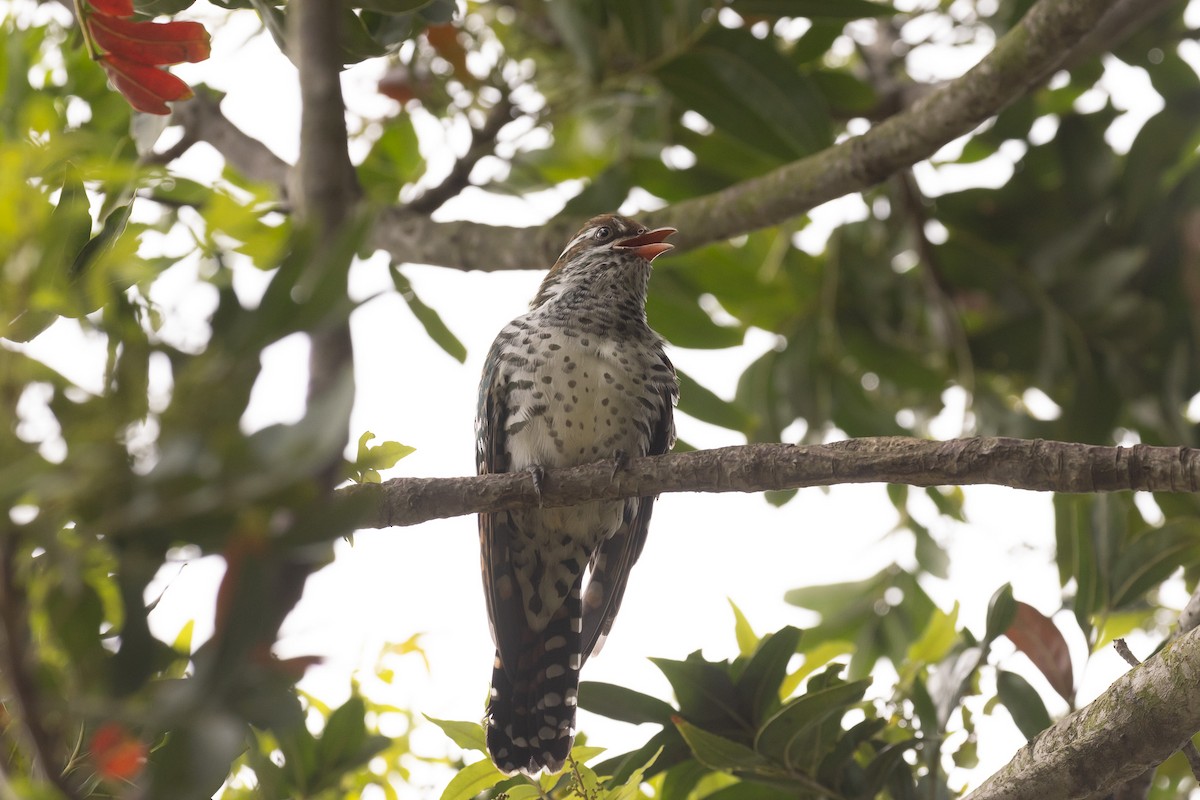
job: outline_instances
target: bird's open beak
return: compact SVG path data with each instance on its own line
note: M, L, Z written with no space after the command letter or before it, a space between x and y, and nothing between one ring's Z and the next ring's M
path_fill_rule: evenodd
M614 245L615 248L632 250L635 254L650 261L663 253L673 249L673 245L664 240L678 231L673 228L665 227L646 232L623 240Z

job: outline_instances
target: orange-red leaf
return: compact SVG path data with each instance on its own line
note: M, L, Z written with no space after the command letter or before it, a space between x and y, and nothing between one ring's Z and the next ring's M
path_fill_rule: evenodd
M1028 604L1018 601L1015 617L1005 634L1021 652L1027 656L1053 687L1069 704L1073 704L1074 691L1073 670L1068 647L1061 633L1051 620Z
M164 115L171 113L166 101L183 100L193 96L193 92L185 82L165 70L128 61L110 53L100 58L101 63L114 85L127 99L134 108L142 112Z
M417 96L413 86L409 78L407 70L401 70L391 69L378 82L377 87L380 93L403 104L413 99Z
M209 35L201 23L190 21L159 22L126 20L94 13L88 19L89 30L98 45L110 53L131 62L148 65L161 65L201 61L209 57L210 51Z
M99 775L104 778L114 780L128 780L136 777L146 763L147 747L119 723L108 722L104 724L93 733L89 745L89 752Z
M473 83L477 80L467 67L466 61L467 53L459 36L459 31L453 24L446 23L428 26L425 33L427 40L434 50L453 67L454 74L459 80L469 84Z
M134 15L134 9L132 0L89 0L89 5L97 11L103 14L119 17L128 17Z

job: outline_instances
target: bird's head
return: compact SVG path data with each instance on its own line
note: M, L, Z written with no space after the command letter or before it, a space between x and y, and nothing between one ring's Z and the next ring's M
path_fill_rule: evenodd
M567 244L555 265L554 270L582 258L589 258L594 255L605 256L619 256L629 254L650 261L663 253L673 249L673 245L664 241L677 230L669 227L651 230L635 220L617 214L605 214L591 218Z
M667 227L652 230L632 219L614 214L595 216L572 238L544 279L530 308L536 308L559 296L573 286L603 284L641 285L640 292L644 294L650 261L674 247L664 240L677 231L673 228Z

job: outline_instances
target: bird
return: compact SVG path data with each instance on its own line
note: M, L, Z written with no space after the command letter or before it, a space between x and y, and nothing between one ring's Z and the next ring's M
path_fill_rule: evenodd
M675 443L674 407L678 399L678 381L663 339L648 326L645 306L652 261L674 247L665 240L677 231L669 226L652 230L628 217L607 213L590 219L569 242L542 282L527 311L500 330L484 362L476 421L478 474L529 471L539 494L543 471L612 459L615 474L630 458L667 453ZM573 745L580 669L589 656L600 649L618 611L632 566L643 550L655 497L635 497L556 508L537 507L479 514L481 565L487 611L496 651L484 725L488 750L495 765L506 774L560 771Z

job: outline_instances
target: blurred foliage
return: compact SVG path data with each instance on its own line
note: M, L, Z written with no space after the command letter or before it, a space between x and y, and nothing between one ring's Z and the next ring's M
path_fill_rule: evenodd
M1081 635L1093 650L1135 629L1165 634L1161 589L1170 580L1194 587L1200 560L1200 504L1191 494L1157 495L1161 522L1126 495L1056 497L1057 562L1064 614L1040 612L997 586L986 621L937 606L924 586L949 573L949 556L918 506L963 522L962 490L889 488L901 534L914 537L914 561L844 585L794 588L786 598L820 620L760 637L737 611L737 659L655 661L673 689L673 703L618 686L584 683L579 702L596 713L658 728L640 750L613 757L580 738L569 770L534 781L502 776L483 758L478 724L417 719L372 699L371 681L391 679L384 666L335 709L294 690L310 659L278 660L269 651L290 597L286 564L324 565L334 539L352 534L362 509L321 492L323 469L340 455L352 391L349 374L298 422L247 432L241 422L266 346L343 323L354 307L340 288L370 220L365 214L342 240L320 250L283 212L278 193L228 170L210 187L139 156L143 130L87 57L60 8L16 1L0 11L0 395L11 423L0 430L0 487L8 513L0 542L0 788L19 797L209 797L223 785L225 798L399 796L419 758L385 720L438 725L459 750L445 796L628 798L655 798L949 797L953 774L977 763L976 718L1002 709L1032 738L1076 689L1065 635ZM1200 80L1186 58L1183 1L1113 42L1106 60L1082 59L937 156L932 169L971 188L938 189L927 173L894 175L871 189L826 239L806 217L660 262L648 306L652 324L679 348L737 347L754 328L777 343L747 366L736 387L719 392L684 374L681 411L753 441L940 432L1196 446L1200 332ZM471 176L487 192L518 194L572 188L565 216L702 196L809 155L902 109L930 86L924 57L988 44L1019 21L1029 1L888 3L859 0L497 0L349 0L341 40L345 63L387 59L379 91L399 102L389 117L360 121L360 184L373 207L430 197L417 116L451 133L511 104L515 112ZM202 553L225 558L212 639L194 644L190 625L169 643L150 635L148 586L167 564ZM58 328L79 330L105 352L96 385L54 372L25 345ZM165 272L191 269L210 308L198 335L180 336L150 290ZM1130 67L1164 103L1132 136L1102 76ZM467 350L396 264L392 284L439 347L461 362ZM343 474L370 483L410 450L364 433ZM257 14L265 34L281 42L290 6L266 0L216 0L233 14ZM1160 767L1152 798L1177 797L1196 785L1181 757ZM233 292L232 270L247 263L270 279L254 303ZM193 0L139 1L143 15L182 13ZM966 400L951 420L947 391Z

